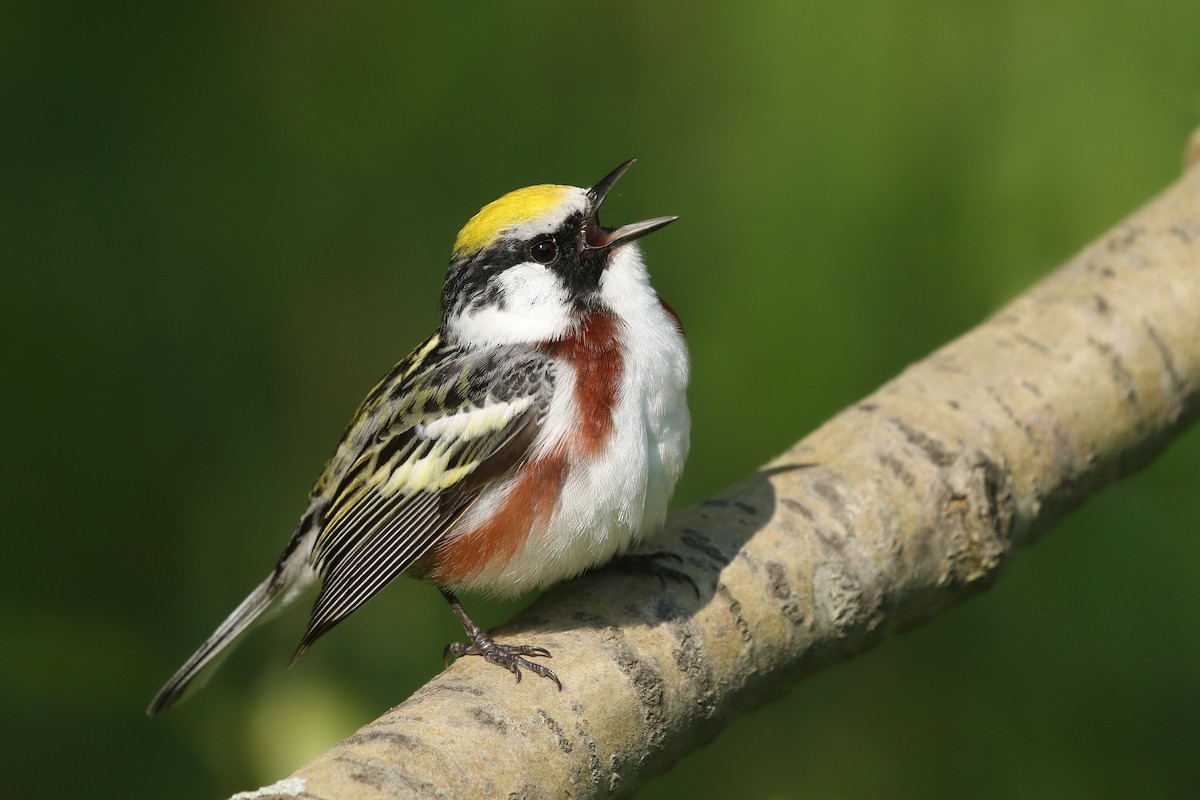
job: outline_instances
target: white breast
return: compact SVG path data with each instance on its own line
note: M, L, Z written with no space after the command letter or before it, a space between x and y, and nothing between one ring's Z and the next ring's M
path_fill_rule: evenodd
M560 581L606 561L661 528L674 487L683 469L689 446L690 419L686 402L689 362L686 344L674 318L666 311L651 287L637 246L627 245L614 254L601 282L602 298L617 319L625 354L610 440L598 454L587 458L571 455L560 500L544 530L534 531L509 562L487 568L463 587L511 596ZM535 456L557 446L580 427L574 400L574 374L568 367L559 371L548 415L534 450Z

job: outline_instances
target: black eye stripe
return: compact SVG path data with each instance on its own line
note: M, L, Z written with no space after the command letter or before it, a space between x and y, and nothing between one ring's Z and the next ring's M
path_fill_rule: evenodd
M447 317L461 313L469 306L491 303L497 300L497 289L491 285L492 280L508 269L521 264L540 263L533 255L532 248L545 240L554 246L556 253L545 266L559 274L572 286L580 280L578 255L572 243L579 239L584 220L581 212L569 216L556 231L544 233L532 239L518 239L510 235L503 236L489 247L465 257L452 257L442 292L443 315ZM587 280L582 283L590 285L595 280Z

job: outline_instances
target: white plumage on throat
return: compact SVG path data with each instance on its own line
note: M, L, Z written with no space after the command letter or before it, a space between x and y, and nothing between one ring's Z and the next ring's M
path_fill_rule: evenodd
M687 349L681 332L649 284L646 268L636 245L627 243L614 252L600 282L601 299L617 319L624 359L610 442L593 458L572 461L556 508L544 530L533 532L512 558L505 563L488 565L458 588L511 597L571 577L624 551L663 525L672 491L682 471L689 447L690 419L685 399L690 370ZM563 375L557 382L547 417L532 452L546 453L574 435L580 424L573 396L574 375ZM486 517L502 499L498 496L486 498L470 516Z

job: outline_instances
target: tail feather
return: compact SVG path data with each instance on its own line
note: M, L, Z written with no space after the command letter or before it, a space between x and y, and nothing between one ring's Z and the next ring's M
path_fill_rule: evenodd
M214 661L272 605L282 590L289 587L289 581L281 580L277 571L258 585L168 681L154 698L146 711L151 716L161 713L181 700L207 666L215 666Z

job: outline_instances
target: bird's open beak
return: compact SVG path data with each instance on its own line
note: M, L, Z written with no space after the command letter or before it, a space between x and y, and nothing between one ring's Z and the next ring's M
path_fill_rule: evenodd
M637 159L631 159L618 166L591 188L588 192L590 215L585 227L585 239L587 247L591 249L609 248L635 240L676 220L678 216L666 216L629 224L614 230L601 226L598 215L601 206L611 189Z

